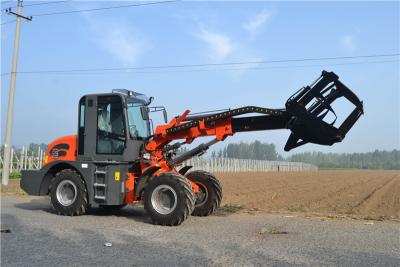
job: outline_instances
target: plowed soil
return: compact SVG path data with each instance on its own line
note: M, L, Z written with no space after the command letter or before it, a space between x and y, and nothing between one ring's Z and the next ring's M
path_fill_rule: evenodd
M327 215L350 215L354 217L377 219L400 219L400 171L362 171L358 170L344 171L333 170L335 171L296 172L242 173L233 173L215 174L222 181L224 196L222 206L229 209L240 208L248 211L269 212L296 212L315 213Z
M225 173L215 174L221 181L223 188L223 200L221 212L230 212L243 211L253 213L287 212L303 213L311 215L346 216L368 219L400 219L400 171L386 171L334 170L332 171L295 172L239 173ZM2 195L26 195L19 187L19 180L11 180L8 187L1 186Z

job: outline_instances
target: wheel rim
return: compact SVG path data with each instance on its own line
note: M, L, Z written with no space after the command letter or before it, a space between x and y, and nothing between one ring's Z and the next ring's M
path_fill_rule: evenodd
M196 194L195 208L201 206L205 204L208 198L208 192L207 188L204 184L196 182L200 190Z
M77 190L76 186L72 181L68 180L64 180L59 183L56 190L56 196L59 203L64 206L70 206L75 200L77 196Z
M167 185L158 185L153 191L151 197L151 202L154 209L159 213L165 215L170 213L176 208L177 202L177 194L175 190L171 187Z

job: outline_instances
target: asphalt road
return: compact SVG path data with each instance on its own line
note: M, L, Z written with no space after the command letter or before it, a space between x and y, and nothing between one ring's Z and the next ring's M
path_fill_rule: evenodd
M342 220L322 220L279 215L257 215L243 214L217 215L204 218L192 217L179 227L167 227L150 225L143 208L128 207L118 212L108 212L101 210L90 211L90 214L78 217L65 217L54 214L47 198L19 197L2 197L1 206L1 229L10 229L11 233L1 233L1 266L193 266L291 266L295 265L306 266L400 266L400 224L395 222L378 222ZM112 242L112 247L105 247L104 242Z

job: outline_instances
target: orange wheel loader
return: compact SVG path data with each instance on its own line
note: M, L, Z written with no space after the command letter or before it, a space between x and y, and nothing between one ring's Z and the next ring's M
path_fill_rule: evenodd
M108 209L117 209L143 200L144 207L154 224L173 226L181 224L189 216L209 216L220 206L223 194L220 182L213 174L203 171L190 171L190 166L180 167L184 161L204 153L212 145L240 132L280 129L289 129L291 132L285 147L286 151L307 143L330 145L342 141L347 133L363 113L363 105L359 98L340 81L335 73L323 71L321 76L312 84L301 89L288 99L284 109L271 109L262 107L250 106L213 112L190 114L189 110L167 122L165 107L150 107L153 98L128 90L114 90L110 93L85 95L80 99L78 109L78 128L77 135L66 136L55 140L48 146L43 167L39 170L22 170L21 188L30 195L50 195L51 203L58 214L72 216L84 214L89 208L102 207ZM336 118L331 121L326 120L328 114L337 118L331 103L342 97L354 105L354 109L340 125L336 125ZM177 156L177 150L199 138L212 135L213 139ZM163 111L166 124L157 126L152 132L150 112Z

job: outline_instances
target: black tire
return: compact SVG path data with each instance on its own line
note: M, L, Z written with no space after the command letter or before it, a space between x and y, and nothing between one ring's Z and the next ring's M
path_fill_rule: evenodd
M144 195L144 207L154 224L173 226L179 225L192 213L195 202L195 195L190 183L184 176L174 172L166 172L153 177L145 188ZM164 206L171 205L163 210L160 206L164 207L161 198L167 199L169 203Z
M187 178L198 185L200 188L200 192L196 194L196 198L195 207L192 213L192 216L208 216L214 212L220 205L222 198L222 187L220 183L217 178L210 173L203 171L192 171L186 175Z
M74 170L70 169L64 169L57 173L56 176L52 182L50 195L52 204L57 213L60 215L76 216L83 215L87 211L89 207L88 202L88 196L86 187L79 173ZM66 184L70 186L70 192L75 191L73 199L70 204L67 205L62 203L64 200L57 196L58 187L60 186L60 191L62 187L61 183Z

